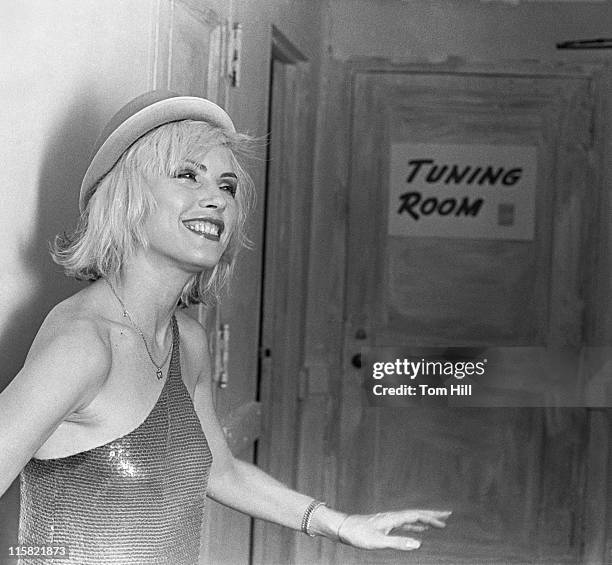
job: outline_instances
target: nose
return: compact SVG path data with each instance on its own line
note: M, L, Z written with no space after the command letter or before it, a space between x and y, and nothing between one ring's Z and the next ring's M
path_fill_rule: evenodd
M226 205L226 200L224 194L218 186L210 184L201 189L200 197L198 202L200 207L224 211Z

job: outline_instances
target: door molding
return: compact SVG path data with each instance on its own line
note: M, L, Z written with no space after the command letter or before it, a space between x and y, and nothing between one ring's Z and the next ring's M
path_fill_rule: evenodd
M263 429L257 448L256 464L283 483L302 490L303 480L296 457L298 445L304 445L302 438L303 405L298 401L300 376L302 369L304 327L306 323L305 308L310 198L312 177L312 151L314 136L310 62L279 29L273 26L272 34L269 102L269 129L270 133L264 219L263 269L261 325L259 399L263 406ZM297 533L273 524L255 521L252 563L292 563Z

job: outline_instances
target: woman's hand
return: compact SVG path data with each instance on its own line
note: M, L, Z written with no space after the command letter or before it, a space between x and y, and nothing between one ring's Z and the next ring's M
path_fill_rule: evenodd
M400 535L388 535L394 530L401 530L411 532L421 532L426 530L431 526L442 528L446 526L445 520L450 516L451 511L417 510L406 510L402 511L385 512L369 515L348 515L338 528L339 541L358 548L367 549L383 549L388 548L402 550L412 550L420 547L420 540Z

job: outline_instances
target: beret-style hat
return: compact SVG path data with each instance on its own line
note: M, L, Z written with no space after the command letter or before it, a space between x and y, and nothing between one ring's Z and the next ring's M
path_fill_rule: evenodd
M110 120L96 141L89 166L82 181L79 202L81 213L85 208L99 180L110 171L125 151L142 136L159 126L168 123L187 119L206 122L231 132L236 132L232 119L220 106L206 99L192 96L181 96L170 91L154 90L136 97L120 109Z

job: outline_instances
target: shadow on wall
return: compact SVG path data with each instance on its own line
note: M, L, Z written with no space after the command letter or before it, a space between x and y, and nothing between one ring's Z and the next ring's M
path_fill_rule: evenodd
M80 100L67 102L65 113L58 120L46 144L46 151L42 159L38 186L39 204L35 232L21 254L29 279L33 282L34 292L13 305L13 310L9 313L4 334L0 336L0 366L4 369L0 379L0 390L4 388L22 367L31 343L47 313L59 302L80 289L84 284L64 276L60 267L53 262L49 253L49 244L56 234L74 229L78 216L78 194L80 182L88 163L89 153L97 135L100 121L98 111L100 106L93 98L88 88L78 89ZM18 478L0 500L0 565L15 564L7 558L7 547L17 543L19 507L19 481Z

